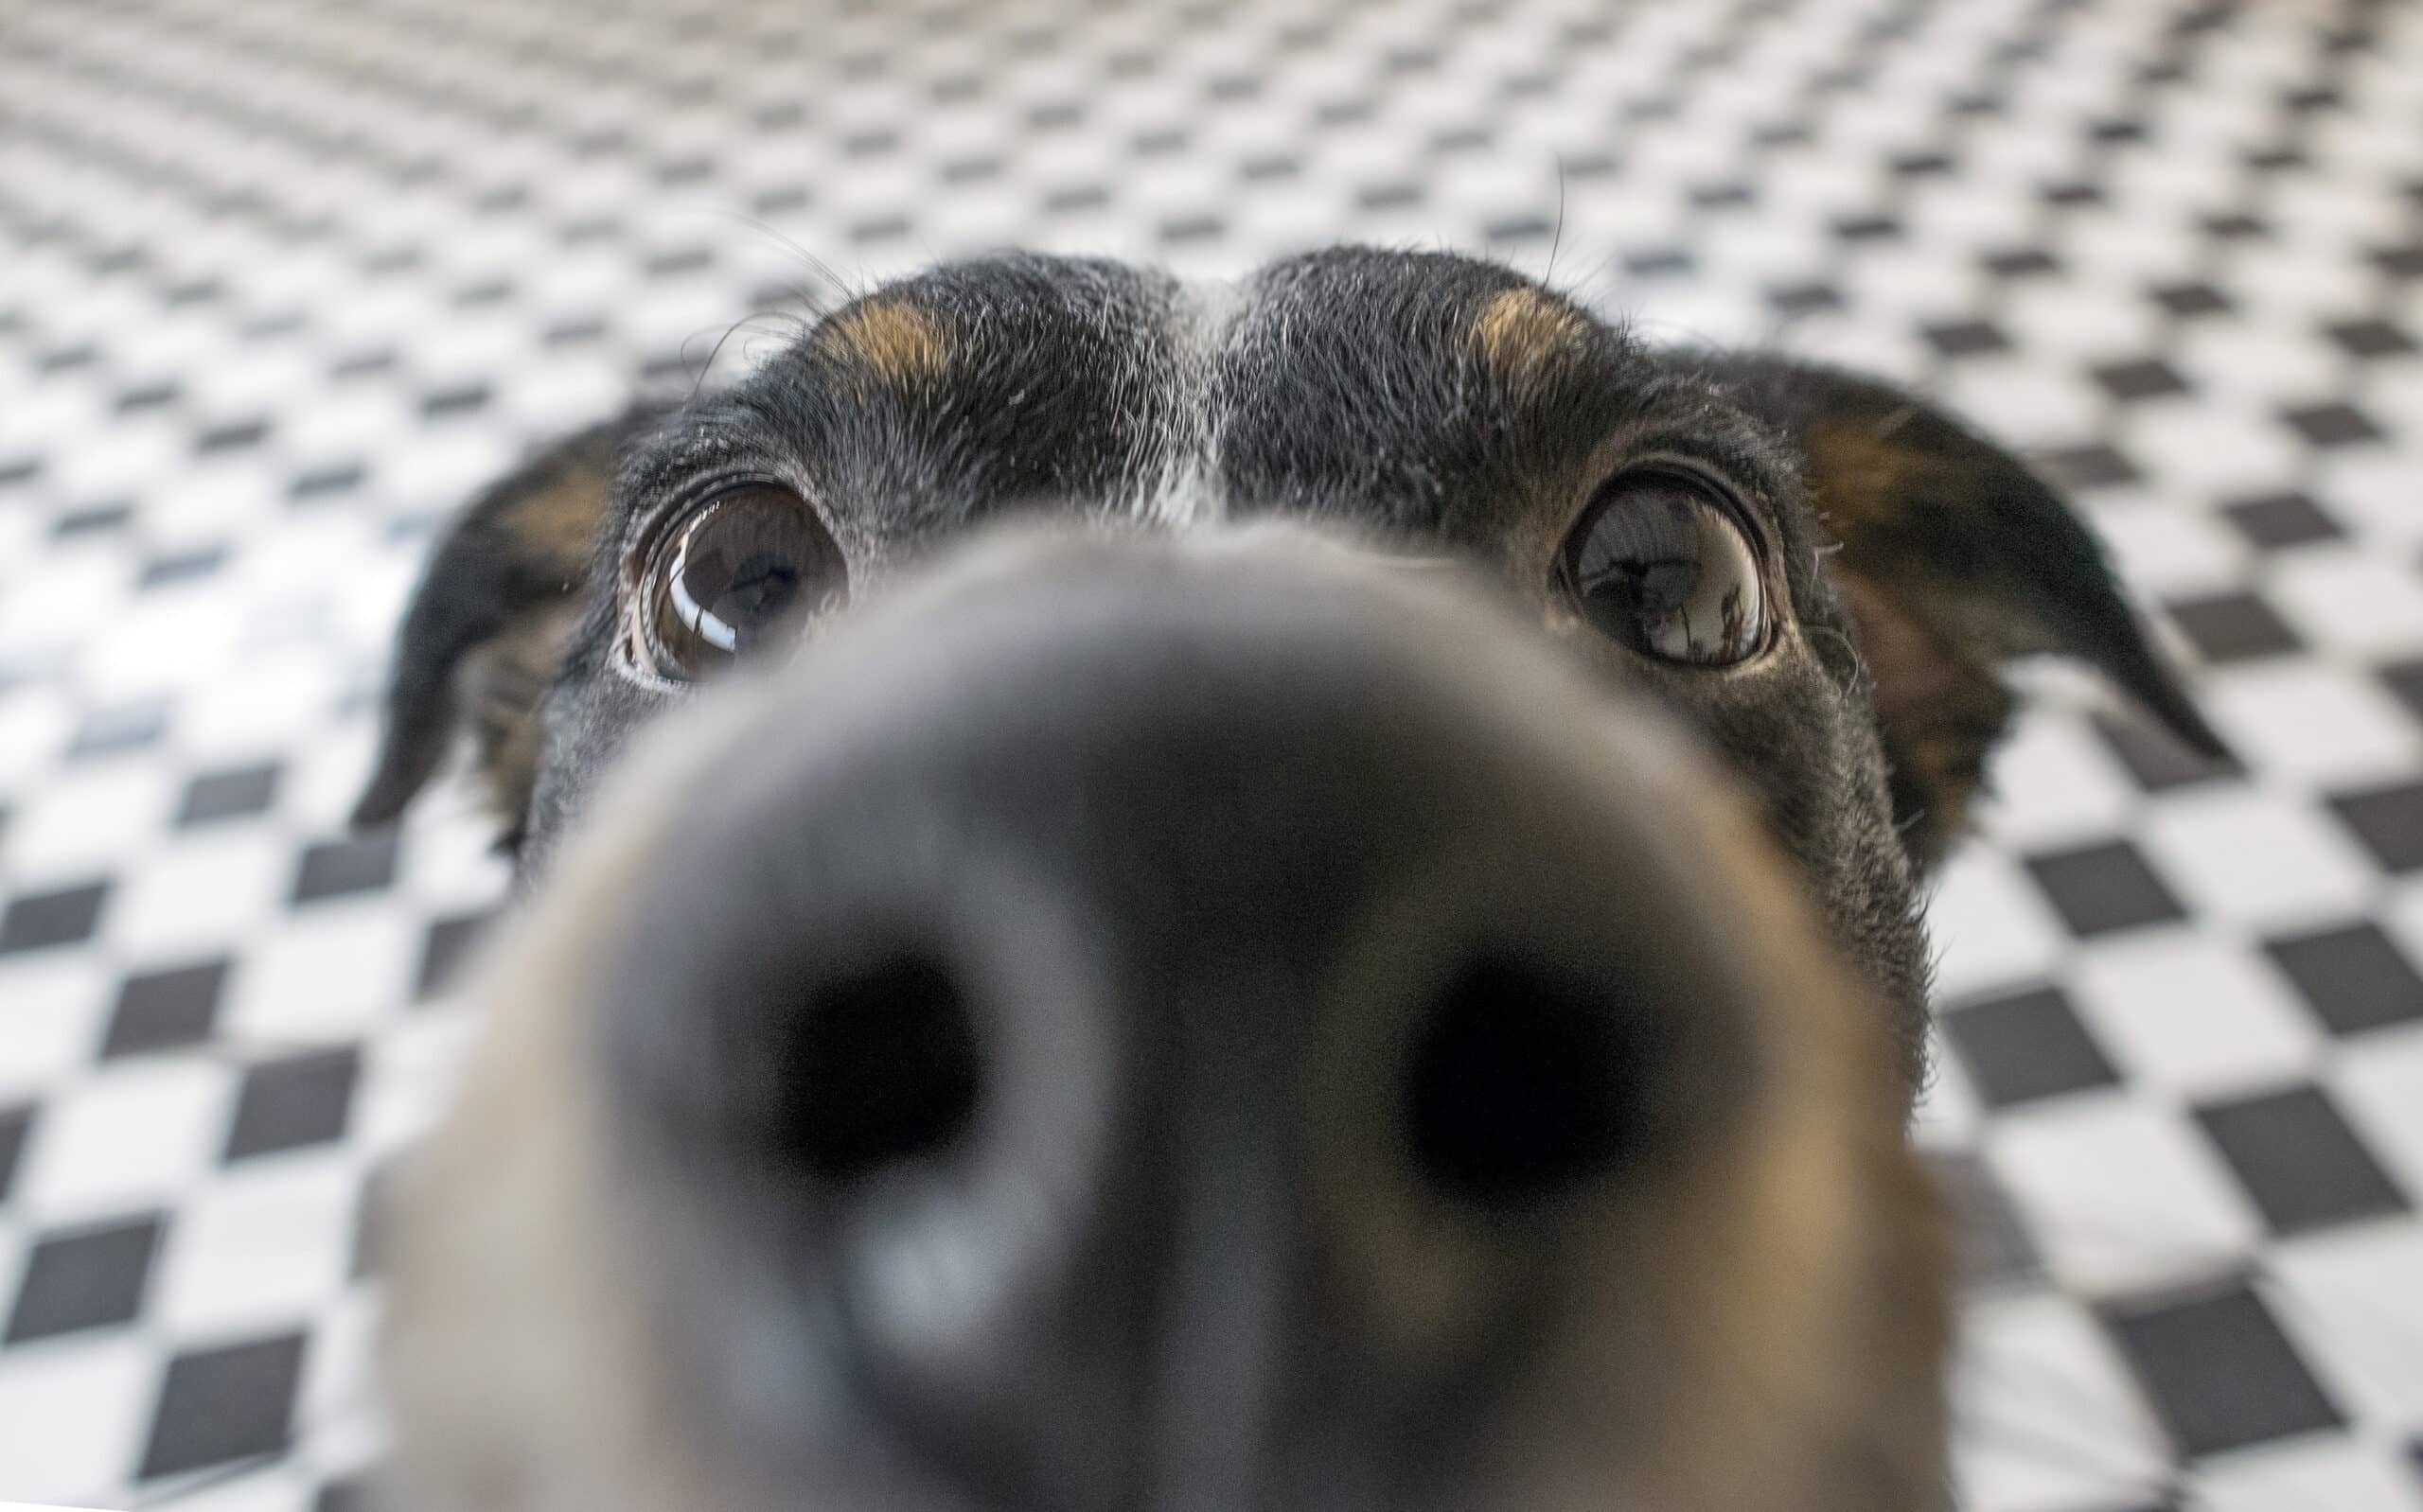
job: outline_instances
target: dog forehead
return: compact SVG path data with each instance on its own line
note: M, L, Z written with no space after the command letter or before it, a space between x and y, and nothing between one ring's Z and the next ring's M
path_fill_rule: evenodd
M1333 518L1467 544L1482 543L1507 521L1502 503L1593 453L1615 426L1663 388L1657 367L1637 345L1570 301L1512 270L1455 255L1347 248L1314 254L1269 266L1255 276L1215 362L1215 401L1224 430L1217 474L1238 511Z
M1380 344L1371 357L1425 358L1453 364L1475 357L1513 383L1540 374L1545 358L1583 345L1597 324L1579 308L1510 268L1454 254L1348 247L1318 251L1268 263L1240 279L1183 281L1157 270L1104 259L1009 254L947 262L884 285L824 319L810 343L850 378L881 384L944 383L1008 367L1047 367L1077 356L1127 347L1149 357L1160 345L1209 361L1289 351L1311 352L1325 335Z
M1234 282L1189 282L1118 262L1017 255L949 263L885 286L830 314L804 338L770 390L789 392L802 442L842 473L844 493L957 499L962 514L982 502L1042 497L1177 523L1232 513L1338 514L1364 525L1437 530L1445 493L1504 477L1582 429L1549 421L1643 376L1636 351L1580 308L1510 269L1448 254L1340 248L1281 260Z

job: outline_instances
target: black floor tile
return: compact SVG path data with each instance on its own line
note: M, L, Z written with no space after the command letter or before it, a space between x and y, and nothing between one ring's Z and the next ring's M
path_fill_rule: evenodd
M2117 1307L2106 1310L2106 1323L2181 1452L2196 1458L2342 1424L2343 1416L2260 1298L2240 1283L2196 1295Z
M2116 402L2128 402L2182 396L2190 392L2190 385L2171 364L2157 357L2098 365L2090 374L2108 396Z
M288 1446L306 1349L306 1336L292 1332L179 1355L168 1363L138 1475L148 1480L277 1451Z
M2379 926L2367 922L2329 930L2273 941L2267 948L2316 1015L2333 1034L2343 1035L2423 1019L2423 976Z
M2198 1108L2198 1118L2234 1173L2274 1230L2289 1235L2358 1219L2405 1211L2406 1200L2322 1091L2308 1085Z
M82 507L59 517L52 522L51 531L54 538L62 540L117 531L130 522L133 516L133 507L120 501Z
M1939 1022L1984 1100L1994 1107L2113 1084L2118 1080L2111 1063L2059 989L2046 988L1946 1009Z
M2338 524L2307 495L2291 492L2249 499L2225 507L2223 514L2249 542L2260 549L2275 550L2340 538L2344 535Z
M2009 351L2013 344L2006 333L1990 322L1972 320L1927 325L1922 333L1927 343L1944 357L1957 359Z
M174 821L182 827L223 818L245 817L265 811L274 801L282 771L278 764L270 762L198 774L187 785Z
M359 1050L351 1046L257 1064L245 1072L223 1156L228 1161L328 1142L345 1135L360 1068Z
M1822 281L1800 281L1770 287L1765 298L1777 314L1787 317L1803 315L1844 308L1845 301L1837 286Z
M2096 712L2090 716L2093 727L2140 788L2151 794L2242 775L2244 768L2233 759L2209 757L2189 747L2142 716Z
M301 858L292 896L292 903L301 905L330 898L383 889L394 881L398 857L398 841L391 833L349 837L310 846Z
M314 501L351 491L360 485L366 474L363 466L356 461L325 464L307 469L291 479L288 487L288 498L298 502Z
M2224 663L2292 653L2302 648L2297 637L2268 603L2252 593L2233 593L2172 602L2166 607L2173 622L2207 662Z
M2149 291L2152 298L2171 315L2182 318L2190 318L2226 313L2233 308L2232 302L2222 291L2206 283L2190 281L2158 286Z
M229 554L224 546L212 545L167 554L147 560L138 571L138 587L149 589L186 584L217 572L226 562Z
M2423 657L2391 663L2379 668L2379 676L2392 694L2411 711L2418 721L2423 721Z
M433 923L427 931L416 980L416 999L427 999L451 990L456 983L466 958L491 916L484 913L443 918Z
M2402 327L2379 317L2334 324L2327 327L2328 338L2349 356L2366 360L2412 354L2417 349L2416 341Z
M0 954L79 943L90 938L96 929L110 888L104 881L62 889L15 897L0 914Z
M2316 448L2331 448L2383 439L2381 428L2367 413L2343 401L2284 410L2282 419L2301 437Z
M126 1324L139 1313L163 1227L162 1215L154 1214L41 1238L29 1253L7 1328L6 1341L9 1345L77 1330Z
M2079 849L2027 857L2025 863L2046 897L2073 933L2084 937L2184 918L2184 910L2164 882L2133 846L2123 839Z
M2334 796L2329 801L2332 809L2382 867L2396 873L2423 869L2423 781Z
M2084 490L2126 485L2143 481L2142 471L2124 454L2107 445L2091 444L2036 453L2031 459L2034 468L2057 487Z
M230 964L223 958L132 976L123 983L100 1052L106 1058L189 1046L206 1040L213 1032Z
M16 1173L30 1134L35 1110L31 1103L0 1109L0 1204L9 1201Z
M2005 278L2036 277L2059 273L2062 265L2057 257L2045 250L2031 247L2014 249L1989 255L1982 260L1989 271L1996 276Z

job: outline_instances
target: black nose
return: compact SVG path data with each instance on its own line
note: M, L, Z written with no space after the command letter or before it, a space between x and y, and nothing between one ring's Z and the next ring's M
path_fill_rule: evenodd
M1617 718L1602 731L1517 659L1501 625L1373 576L1094 547L924 591L754 694L758 707L651 864L645 906L616 951L601 1033L635 1169L694 1239L663 1281L707 1398L752 1442L859 1464L873 1498L1004 1507L1256 1507L1318 1485L1322 1506L1386 1505L1401 1484L1438 1485L1510 1367L1551 1333L1575 1234L1689 1154L1692 1129L1744 1083L1751 1057L1707 866L1664 821L1677 748Z

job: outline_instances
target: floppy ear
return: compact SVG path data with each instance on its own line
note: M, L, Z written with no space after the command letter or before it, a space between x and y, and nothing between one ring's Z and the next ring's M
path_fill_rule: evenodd
M475 736L475 767L504 825L503 846L518 846L535 778L543 699L587 604L592 554L618 450L651 418L637 412L562 440L480 494L455 518L423 574L398 633L393 657L380 753L351 819L358 828L394 821L447 757L466 722Z
M1871 677L1899 826L1914 859L1931 865L1964 830L1988 754L2007 728L2015 704L2000 664L2018 656L2051 652L2083 661L2192 749L2219 761L2228 754L2154 648L2146 624L2122 596L2099 544L2060 497L2012 455L1946 413L1884 383L1765 354L1717 354L1695 363L1796 444L1820 523L1840 545L1829 561Z

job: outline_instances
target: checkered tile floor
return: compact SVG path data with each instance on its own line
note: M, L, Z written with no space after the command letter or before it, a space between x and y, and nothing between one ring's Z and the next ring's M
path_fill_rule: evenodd
M436 519L470 488L551 432L761 353L781 325L731 321L954 251L1009 242L1153 257L1202 273L1343 237L1491 249L1663 334L1776 342L1919 382L1989 422L2068 483L2198 667L2199 694L2246 765L2212 772L2097 714L2059 674L2004 761L1989 835L1942 884L1944 1068L1923 1129L1972 1209L1974 1286L1959 1394L1963 1504L1986 1512L2423 1510L2423 7L2343 0L1760 0L1129 3L484 4L463 0L13 0L0 30L0 1497L255 1510L352 1507L380 1439L361 1372L378 1282L362 1235L364 1188L439 1097L467 1025L441 987L502 881L460 797L430 805L398 840L346 838L337 822L364 766L382 640Z

